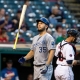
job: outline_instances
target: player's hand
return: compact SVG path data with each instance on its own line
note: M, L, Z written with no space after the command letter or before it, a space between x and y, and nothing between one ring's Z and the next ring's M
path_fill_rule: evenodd
M80 60L74 60L73 63L73 65L80 65Z
M22 57L18 60L19 63L23 63L27 60L23 57Z
M73 64L72 62L73 65L77 65L77 60L73 60Z
M46 64L42 70L41 68L41 74L45 74L47 72L48 68L48 66Z

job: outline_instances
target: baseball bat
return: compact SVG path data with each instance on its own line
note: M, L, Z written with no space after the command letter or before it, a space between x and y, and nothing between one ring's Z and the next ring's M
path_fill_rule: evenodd
M16 36L16 38L14 44L13 49L16 49L16 47L18 40L19 33L22 23L24 19L26 8L27 10L27 5L24 4L22 10L20 19L19 23L18 32Z

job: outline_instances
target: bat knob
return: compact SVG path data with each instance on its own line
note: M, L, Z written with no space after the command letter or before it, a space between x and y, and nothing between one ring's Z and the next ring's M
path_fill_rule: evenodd
M13 47L13 49L16 49L16 47Z

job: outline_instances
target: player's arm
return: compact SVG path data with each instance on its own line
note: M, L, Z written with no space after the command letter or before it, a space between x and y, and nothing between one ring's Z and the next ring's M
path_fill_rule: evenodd
M26 56L22 57L17 61L20 63L22 63L26 61L27 60L31 59L34 55L34 51L32 50L30 50L30 51Z
M23 57L22 57L17 61L20 63L22 63L26 61L27 60L31 59L34 55L34 47L32 42L31 49L27 55Z
M49 53L48 59L46 63L48 65L51 63L54 56L54 52L55 44L54 40L51 35L47 40L47 46Z
M54 55L54 50L50 50L49 52L49 56L47 61L46 64L47 65L48 65L52 62Z
M72 47L73 46L69 46L65 49L67 49L66 52L66 61L68 65L74 65L74 55L75 53Z
M48 68L48 67L52 61L54 56L54 50L50 50L49 52L49 56L47 61L44 67L41 72L41 74L45 74L47 72Z
M47 42L47 48L49 53L48 58L48 60L47 60L45 65L42 71L41 70L41 74L45 74L47 72L48 68L48 67L51 63L54 56L54 40L50 35L49 38L48 36L46 40Z
M34 55L34 48L33 43L32 41L31 49L29 53L25 56L23 57L27 60L31 59ZM34 42L34 37L33 40Z
M34 51L33 50L29 50L31 51L25 56L23 57L27 60L31 59L34 55Z
M47 42L47 48L49 53L48 58L44 67L41 72L41 74L45 74L47 72L48 68L48 67L51 63L53 59L54 55L54 40L50 35L49 38L48 36L46 40Z

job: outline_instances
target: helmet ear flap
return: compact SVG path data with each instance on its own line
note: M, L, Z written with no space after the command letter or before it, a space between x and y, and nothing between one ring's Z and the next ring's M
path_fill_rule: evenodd
M66 36L69 37L69 35Z
M71 35L71 33L69 29L67 32L67 37L70 37Z

